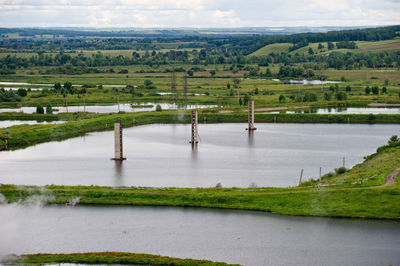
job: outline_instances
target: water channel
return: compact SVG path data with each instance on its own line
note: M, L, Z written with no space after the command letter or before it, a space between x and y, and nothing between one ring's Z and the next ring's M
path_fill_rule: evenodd
M121 163L110 160L114 154L114 136L112 131L90 133L84 136L57 142L50 142L14 151L0 151L0 183L41 185L52 184L75 185L140 186L163 187L212 187L219 183L226 187L247 187L252 183L262 186L284 187L297 185L301 168L305 169L303 179L318 177L320 166L324 174L342 165L343 155L349 168L363 161L364 156L374 153L377 147L386 143L390 136L399 134L399 126L390 124L261 124L256 124L257 129L252 136L245 131L247 124L199 124L200 142L195 150L189 145L190 124L154 124L124 129L124 154L128 159Z
M292 79L288 80L272 79L273 81L280 82L282 81L283 82L286 84L291 84L308 85L316 85L329 84L333 84L342 83L339 81L332 81L314 80L309 80L305 79L301 80L294 80Z
M185 258L206 259L246 265L309 265L400 265L400 223L393 221L358 220L302 217L289 217L256 212L181 208L129 207L39 207L10 205L0 205L0 217L8 217L0 220L0 254L53 253L61 253L107 251L117 251L155 254Z
M179 108L178 104L162 103L152 103L148 103L138 104L132 106L131 104L121 104L118 106L117 104L111 105L87 105L86 107L82 106L68 106L68 112L84 112L85 109L87 112L104 113L116 113L120 111L127 112L136 112L151 111L155 111L157 104L161 106L162 110L175 110ZM36 107L21 107L19 108L0 108L0 112L21 112L31 114L36 112ZM186 109L197 109L218 107L218 105L186 105ZM67 108L64 106L53 106L53 112L54 114L67 112Z
M396 107L386 108L381 107L377 108L368 107L364 108L358 107L337 107L335 108L318 108L302 110L290 111L286 111L286 113L291 114L296 113L300 113L305 114L303 113L322 114L400 114L400 108Z

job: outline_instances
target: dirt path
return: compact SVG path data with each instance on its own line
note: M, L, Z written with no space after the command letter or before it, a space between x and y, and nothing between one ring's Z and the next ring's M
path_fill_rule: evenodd
M391 172L385 176L386 182L383 186L391 186L396 184L397 180L397 176L400 172L400 168L397 168L397 169Z

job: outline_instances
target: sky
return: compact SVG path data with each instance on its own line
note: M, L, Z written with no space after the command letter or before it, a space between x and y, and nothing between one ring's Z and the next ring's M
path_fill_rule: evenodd
M371 26L400 24L400 0L0 0L0 27L127 27L162 28L185 27L206 28L247 27L318 26Z

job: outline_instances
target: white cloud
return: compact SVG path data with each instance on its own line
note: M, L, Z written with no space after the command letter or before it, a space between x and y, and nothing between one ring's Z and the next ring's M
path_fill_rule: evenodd
M0 0L0 27L47 26L75 26L98 27L227 27L254 26L318 26L335 25L339 26L400 24L400 2L395 0L295 0L157 0L64 0Z

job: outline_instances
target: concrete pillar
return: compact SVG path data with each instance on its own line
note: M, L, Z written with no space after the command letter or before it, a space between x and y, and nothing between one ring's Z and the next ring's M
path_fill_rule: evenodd
M191 138L190 143L193 145L198 143L198 115L197 110L192 110L191 117Z
M122 128L122 124L120 123L114 123L114 130L115 148L115 157L112 159L117 160L124 160L127 159L123 157L123 147Z
M303 169L301 169L299 181L299 185L301 185L302 181L303 171Z
M319 170L319 181L322 181L322 167L320 167Z
M248 128L246 130L252 131L257 129L254 127L254 101L250 100L248 102Z

